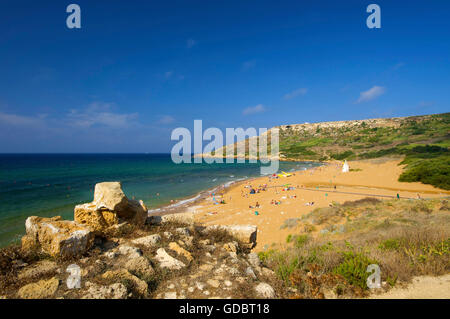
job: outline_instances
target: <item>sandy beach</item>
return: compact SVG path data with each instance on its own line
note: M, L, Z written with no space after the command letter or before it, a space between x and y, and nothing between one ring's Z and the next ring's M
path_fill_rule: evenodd
M397 159L378 159L370 160L349 162L351 172L342 173L342 162L331 162L321 167L308 170L292 172L292 176L274 179L267 177L262 177L239 182L212 195L203 198L187 209L196 212L195 217L197 222L205 225L214 224L228 225L241 224L257 225L258 229L256 252L277 244L283 245L293 229L280 229L286 219L293 218L298 218L310 212L317 207L326 207L335 202L341 203L368 197L376 197L382 199L396 198L398 193L400 198L423 199L449 196L450 192L419 183L408 183L398 182L398 178L402 171L401 160ZM259 189L266 189L250 195L250 188ZM223 200L225 204L215 204Z

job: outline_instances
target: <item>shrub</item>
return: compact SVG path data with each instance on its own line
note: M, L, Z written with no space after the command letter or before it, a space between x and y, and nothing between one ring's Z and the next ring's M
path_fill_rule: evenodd
M352 285L357 286L364 289L367 289L367 279L370 275L370 273L366 272L367 268L370 264L378 264L378 262L374 260L370 259L362 253L357 253L353 251L347 251L343 253L344 261L337 267L335 268L334 273L342 276Z

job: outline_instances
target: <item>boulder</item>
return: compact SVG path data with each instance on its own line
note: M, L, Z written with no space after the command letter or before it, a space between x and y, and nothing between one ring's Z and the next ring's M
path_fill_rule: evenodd
M199 231L207 235L210 231L221 230L225 231L240 241L248 248L253 248L256 244L257 230L257 226L249 225L212 225L204 227L198 227Z
M265 283L259 283L255 288L255 290L258 296L262 298L274 298L275 296L275 292L274 290L269 284Z
M45 218L34 216L28 217L25 224L27 233L22 240L22 249L25 251L32 249L38 248L54 257L72 257L81 255L85 252L92 246L94 238L94 234L87 228L73 221L68 221L62 220L60 216L49 218Z
M186 265L182 262L174 258L167 253L164 248L158 248L156 256L155 254L155 259L160 263L160 267L163 268L167 268L173 270L177 270L186 267Z
M59 280L55 277L48 280L41 280L37 282L26 285L19 289L18 296L23 299L38 299L51 298L56 292L59 286Z
M129 271L133 273L136 273L142 276L149 277L154 274L154 271L148 259L142 256L138 256L140 257L133 258L127 261L125 265L125 268Z
M157 245L161 240L161 236L158 234L154 234L147 236L138 238L132 241L132 243L142 245L146 247L153 247Z
M148 224L160 225L171 222L173 223L177 223L189 225L193 225L194 223L194 213L192 212L185 212L187 213L182 213L168 214L161 216L150 216L146 219Z
M87 226L98 234L119 233L130 230L130 224L139 227L143 226L146 220L148 214L145 206L142 201L137 201L128 199L123 192L120 182L103 182L95 185L94 200L93 202L75 206L74 213L74 218L76 222ZM123 227L117 226L125 223Z
M95 284L90 282L86 282L85 286L88 287L88 291L81 299L126 299L128 294L126 287L120 283L115 283L107 286L103 286Z
M193 260L191 253L180 246L175 242L170 242L168 248L174 251L179 255L183 256L184 257L190 262L194 261Z
M129 283L133 291L137 294L141 296L147 296L148 286L146 282L131 274L128 270L124 269L118 269L120 270L108 271L101 276L105 279L112 281L120 282L124 281Z
M22 269L18 274L18 278L20 281L33 279L54 274L58 271L58 266L56 262L48 260L42 260L33 264Z
M248 262L254 267L260 267L261 265L261 261L257 253L249 253L247 256Z

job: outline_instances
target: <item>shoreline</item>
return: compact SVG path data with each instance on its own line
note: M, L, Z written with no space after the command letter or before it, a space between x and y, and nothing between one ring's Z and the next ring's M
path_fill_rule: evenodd
M262 178L268 176L256 176L252 177L246 177L226 182L226 183L205 189L200 191L196 194L192 196L187 196L176 200L172 203L166 204L156 208L148 209L148 216L159 216L176 213L180 213L189 212L193 207L197 207L199 203L205 200L212 192L216 192L220 189L226 189L231 190L232 186L233 187L239 186L239 184L248 182L257 179ZM286 162L303 163L301 164L314 163L319 163L323 165L309 168L305 168L302 170L289 171L290 173L294 173L306 171L318 167L329 165L333 161L327 161L301 160L303 161L295 160L285 160Z

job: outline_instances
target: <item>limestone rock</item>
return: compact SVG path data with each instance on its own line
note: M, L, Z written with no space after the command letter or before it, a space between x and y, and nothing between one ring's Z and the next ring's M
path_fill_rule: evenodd
M189 262L193 261L193 258L190 252L181 247L176 243L175 242L171 242L170 244L169 242L169 249L170 249L174 251L179 255L184 256Z
M236 241L232 241L234 242L225 243L223 247L226 251L231 252L237 253L236 252L238 251L239 247L238 243Z
M55 277L48 280L41 280L36 283L33 283L26 285L19 289L18 296L23 299L40 299L49 298L53 296L56 292L59 286L59 280Z
M220 286L220 282L218 280L212 279L208 279L207 282L207 284L211 286L211 287L218 288Z
M200 227L199 231L207 235L211 231L218 230L222 230L227 232L240 241L249 248L253 248L256 244L257 230L257 226L247 225L212 225L202 228Z
M58 266L55 262L48 260L42 260L33 264L22 269L18 274L18 278L20 281L27 280L35 278L37 278L48 275L57 271L58 267Z
M161 236L158 234L154 234L152 235L151 235L139 238L132 241L134 244L138 244L142 245L146 247L153 247L157 245L161 240Z
M63 220L58 216L51 218L45 218L34 216L28 217L25 224L27 236L22 241L23 245L22 248L25 252L32 247L39 247L45 252L53 256L68 257L73 257L85 253L93 244L94 235L90 230L75 222Z
M131 283L133 287L132 288L137 295L145 296L147 295L148 287L147 283L146 282L131 274L128 270L124 269L120 269L120 270L109 271L105 272L102 276L104 279L123 282L123 280L127 281Z
M185 213L167 214L166 215L160 216L150 216L146 219L148 224L152 224L159 225L171 222L173 223L177 223L189 225L193 225L194 223L194 213L190 212Z
M120 283L116 283L106 286L101 286L90 282L86 282L86 287L89 287L87 293L81 299L126 299L128 294L126 287Z
M142 253L140 249L136 247L131 246L124 244L118 246L118 250L120 254L125 255L126 255L131 258L136 258L142 256Z
M273 288L268 284L266 283L259 283L255 288L255 290L258 296L264 298L274 298L275 296L275 292Z
M167 253L164 248L159 248L155 257L156 260L160 263L160 267L163 268L173 269L177 270L186 267L186 265L182 262L174 258Z
M126 262L125 267L128 270L134 273L136 273L140 274L144 276L150 276L154 274L154 271L150 263L146 257L140 256L141 257L133 258L131 259Z
M142 201L131 200L126 197L122 190L120 182L106 182L96 184L95 189L93 202L75 206L74 213L74 220L87 226L98 234L102 234L114 232L128 231L128 225L132 225L140 227L145 223L148 214L145 206ZM124 227L115 226L125 222L129 223L123 225Z
M247 256L248 262L254 267L260 267L261 265L261 260L259 258L258 254L254 253L249 253Z

